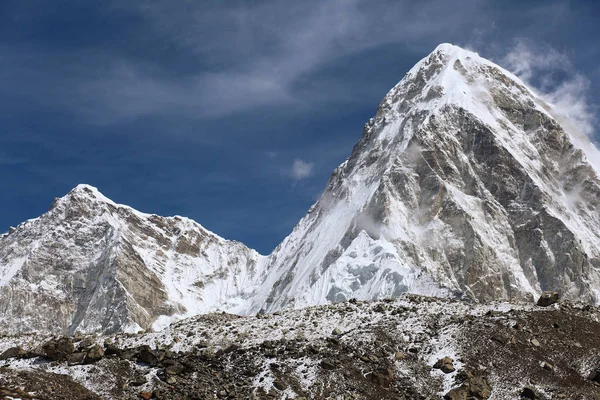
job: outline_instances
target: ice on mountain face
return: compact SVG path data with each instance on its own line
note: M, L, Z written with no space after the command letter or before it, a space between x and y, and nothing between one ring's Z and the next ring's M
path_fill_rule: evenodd
M421 61L384 97L374 118L365 125L363 136L348 159L334 171L321 198L270 256L264 257L240 243L224 240L187 218L148 215L111 201L94 188L83 184L55 203L47 214L22 224L13 232L0 238L0 310L0 329L8 333L47 329L54 332L160 329L179 318L217 310L246 314L342 301L350 298L375 299L407 292L430 295L467 297L482 301L501 298L528 298L544 290L557 290L565 297L598 303L600 296L600 182L597 171L589 162L589 143L556 116L560 114L509 72L469 51L445 43Z

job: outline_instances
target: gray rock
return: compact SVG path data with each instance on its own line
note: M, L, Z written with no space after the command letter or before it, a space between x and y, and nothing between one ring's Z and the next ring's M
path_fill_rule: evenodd
M455 371L455 367L453 365L453 359L449 357L444 357L436 362L433 366L433 368L438 369L447 374Z
M0 355L0 360L5 360L13 358L24 358L27 354L27 352L21 347L13 347L8 349L1 354Z
M66 360L69 355L73 353L75 349L72 339L67 337L63 337L58 339L47 342L43 345L43 356L48 359L56 361L61 361Z
M103 358L105 353L103 348L99 345L97 344L92 345L87 351L85 359L86 364L87 363L94 363L102 359Z
M556 303L560 298L560 294L556 292L546 291L545 290L540 297L537 302L537 305L542 307L546 307Z

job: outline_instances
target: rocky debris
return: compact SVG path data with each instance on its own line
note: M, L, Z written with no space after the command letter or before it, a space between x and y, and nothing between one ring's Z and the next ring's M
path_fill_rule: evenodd
M50 360L57 361L65 361L70 354L74 353L75 349L72 338L66 337L62 337L56 340L52 340L44 344L42 348L44 357Z
M41 370L29 371L31 370L22 370L16 371L10 368L0 367L0 399L45 400L103 400L103 398L94 393L75 381L69 376L62 374L57 374Z
M36 397L29 393L19 388L12 388L0 386L0 399L11 399L32 400L36 398Z
M556 292L548 291L544 291L540 297L537 302L537 305L543 307L547 307L558 302L560 298L560 294Z
M447 374L455 371L454 365L453 364L454 360L452 358L448 357L444 357L436 362L433 366L433 368L438 369Z
M44 362L9 359L0 362L0 385L20 388L32 393L40 386L31 380L42 376L47 387L62 385L83 385L103 398L120 399L142 398L142 391L157 399L276 399L294 393L295 398L342 398L353 392L352 400L401 400L438 398L445 392L446 400L487 399L491 392L496 400L512 400L521 397L524 382L534 382L539 393L551 393L553 397L581 400L593 399L599 392L595 376L582 375L592 360L600 359L596 338L600 335L599 313L597 308L565 301L560 308L541 308L531 304L480 305L409 295L393 301L382 301L385 312L376 311L377 302L346 303L244 318L214 314L183 320L161 332L141 334L120 334L101 338L83 351L76 350L63 361ZM20 344L26 352L58 339L27 337L21 343L14 337L2 349L8 349ZM431 354L444 354L448 349L461 366L447 356L434 363L444 372L456 369L452 375L444 375L432 369ZM85 361L88 353L102 348L104 344L104 356L92 364ZM19 380L23 365L27 367L28 381ZM512 338L507 345L494 340L495 336ZM87 399L87 395L79 394L65 399ZM344 333L342 337L331 334L336 327ZM534 338L544 345L536 348L530 343ZM79 382L64 383L68 374ZM444 390L444 384L452 383L452 390ZM523 329L514 329L517 320Z

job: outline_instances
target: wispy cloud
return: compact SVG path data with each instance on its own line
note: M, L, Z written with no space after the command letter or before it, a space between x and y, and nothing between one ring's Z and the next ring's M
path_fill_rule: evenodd
M160 0L143 3L129 1L113 2L107 15L133 15L140 21L139 32L129 32L128 38L137 38L128 46L147 48L148 54L133 56L128 51L115 51L111 46L71 49L54 49L46 53L41 49L0 48L0 54L6 75L16 78L0 82L0 90L16 92L22 96L33 96L39 101L66 108L96 123L108 123L147 116L184 116L194 118L209 118L225 116L263 106L310 105L315 102L348 101L354 96L341 95L334 90L321 91L318 96L307 95L303 79L316 74L336 60L387 44L423 44L432 49L435 36L454 32L470 22L470 17L442 0L432 0L418 3L389 1L369 2L365 0L332 0L297 2L279 1L240 3L174 2ZM317 85L337 87L334 77L312 79ZM483 1L465 0L463 5L473 11L482 7Z
M314 163L305 161L300 159L296 159L293 163L291 168L289 172L289 176L296 181L297 181L309 178L313 173Z
M524 39L519 39L503 59L502 63L510 70L530 85L536 88L544 99L554 105L555 109L572 122L579 131L590 138L594 138L598 107L591 102L590 95L590 81L575 68L568 55L546 45L537 45Z
M546 73L557 70L566 71L570 71L572 66L568 56L549 46L534 46L534 44L524 39L518 39L503 59L503 63L509 67L511 71L526 81L530 81L534 75L541 72Z

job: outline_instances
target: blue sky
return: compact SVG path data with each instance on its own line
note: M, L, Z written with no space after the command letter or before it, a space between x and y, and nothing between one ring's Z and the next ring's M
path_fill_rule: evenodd
M323 190L331 171L348 156L383 96L419 60L444 41L466 47L513 70L565 108L591 138L596 138L595 123L600 96L599 5L594 1L377 1L355 0L282 1L90 1L3 0L0 4L0 206L0 231L46 212L52 201L80 183L91 183L112 199L150 213L188 216L225 238L239 240L263 253L269 253L289 232Z

